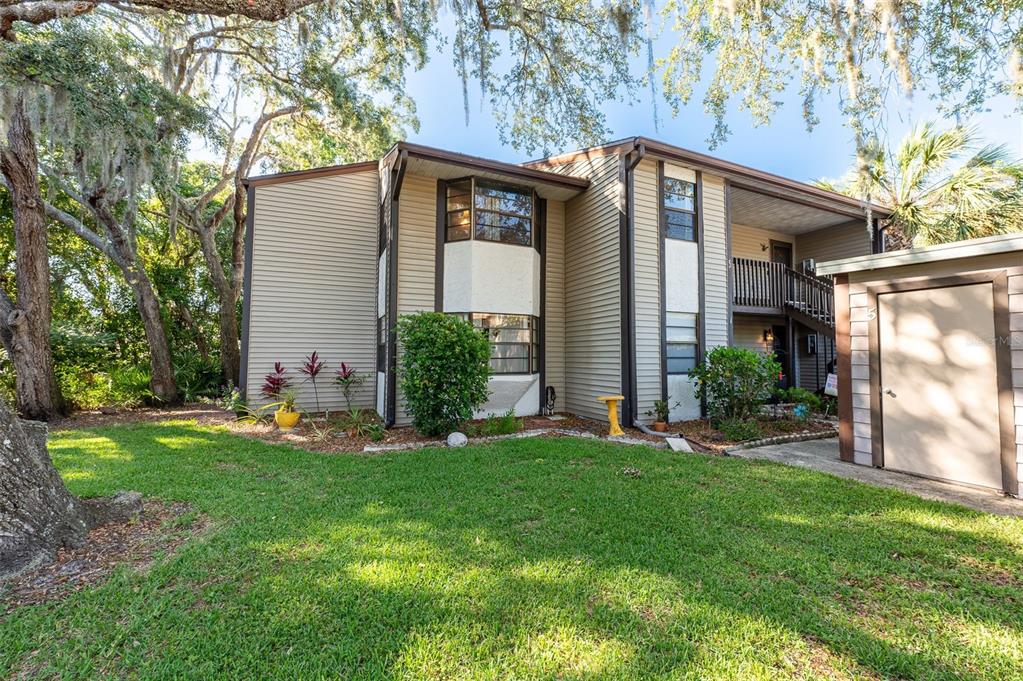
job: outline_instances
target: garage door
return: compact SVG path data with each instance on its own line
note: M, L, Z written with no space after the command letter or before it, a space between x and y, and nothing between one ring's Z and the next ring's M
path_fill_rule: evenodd
M973 285L880 294L878 298L881 402L885 467L942 479L1001 489L999 420L994 319L992 284Z

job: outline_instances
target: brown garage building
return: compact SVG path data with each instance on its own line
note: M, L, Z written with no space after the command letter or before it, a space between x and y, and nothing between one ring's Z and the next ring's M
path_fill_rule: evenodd
M1018 495L1023 474L1023 234L1012 234L911 250L831 261L818 265L818 275L833 275L835 283L841 459Z

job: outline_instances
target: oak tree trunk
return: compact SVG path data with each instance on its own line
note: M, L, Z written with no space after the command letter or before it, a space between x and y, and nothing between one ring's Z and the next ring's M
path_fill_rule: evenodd
M125 277L132 289L143 324L150 352L151 378L150 385L155 397L163 403L171 405L181 403L174 376L169 343L163 323L159 302L155 291L147 275L137 262L132 262L124 271Z
M35 137L26 114L23 96L18 96L8 123L7 145L0 144L0 168L10 187L13 208L16 262L16 302L5 297L0 303L0 325L5 347L8 351L15 369L17 410L25 418L44 421L66 412L66 406L55 377L49 338L51 315L47 228L38 181Z
M233 276L229 279L225 272L215 240L216 224L201 227L196 231L203 256L218 298L219 310L218 316L219 322L222 380L231 382L237 386L240 380L240 355L239 328L236 311L240 287L236 281L241 279ZM240 271L238 265L233 265L233 269Z
M45 422L21 421L0 399L0 582L52 560L59 549L80 547L86 540L90 529L107 523L132 521L142 513L142 496L135 492L118 492L114 497L80 500L70 493L52 462L46 447L47 430Z
M53 464L46 449L46 426L39 422L22 422L0 401L0 579L34 567L50 560L59 548L79 546L85 540L89 528L87 512L81 503L68 491Z

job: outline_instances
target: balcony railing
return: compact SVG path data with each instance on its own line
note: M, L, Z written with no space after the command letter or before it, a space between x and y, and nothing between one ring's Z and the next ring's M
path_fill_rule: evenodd
M746 258L733 258L733 304L738 311L748 311L790 314L804 322L834 329L834 296L833 285L827 280L795 271L783 264Z

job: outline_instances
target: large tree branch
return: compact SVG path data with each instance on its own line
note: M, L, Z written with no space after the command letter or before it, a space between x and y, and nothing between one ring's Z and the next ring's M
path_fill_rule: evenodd
M15 38L12 29L14 22L19 21L38 25L59 18L76 16L92 11L95 7L95 3L75 0L45 0L22 2L11 0L0 0L0 38L11 42Z
M77 15L92 10L98 5L137 6L177 12L183 14L199 14L219 16L239 16L268 21L279 21L305 7L315 4L321 0L132 0L125 2L118 0L97 0L93 2L75 2L55 0L0 0L0 17L11 16L10 22L22 20L38 24L66 15L71 6L80 8Z

